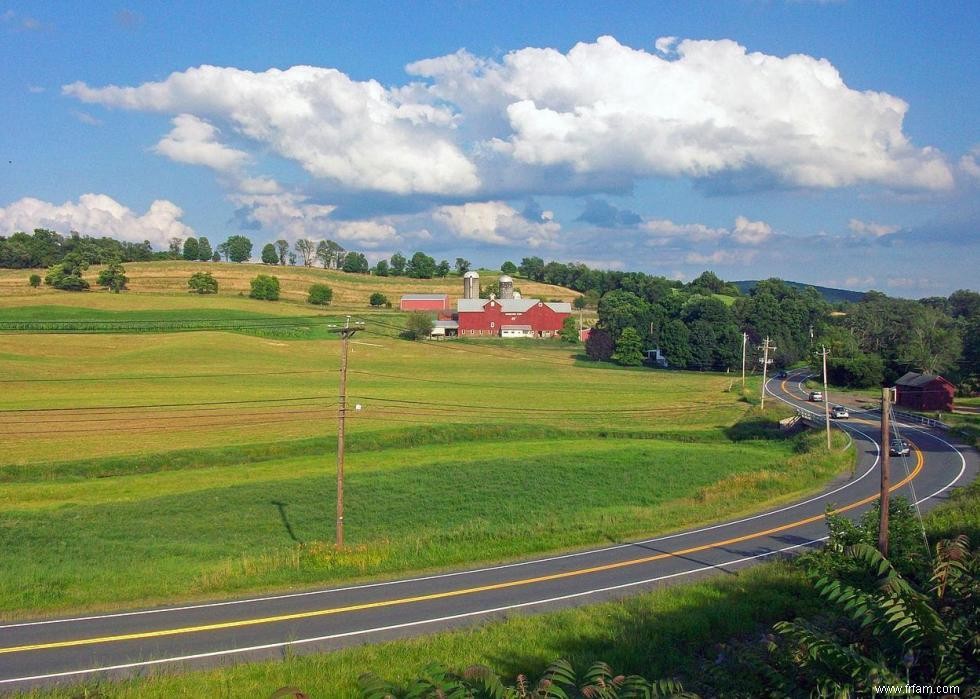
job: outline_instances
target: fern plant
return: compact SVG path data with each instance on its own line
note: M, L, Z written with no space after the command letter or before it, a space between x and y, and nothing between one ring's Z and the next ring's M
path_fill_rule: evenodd
M970 550L966 536L938 543L928 589L919 590L873 547L862 542L845 548L844 555L873 582L869 590L834 576L817 576L812 583L819 594L838 614L825 624L802 620L775 624L776 631L789 641L790 658L822 696L870 694L873 686L907 684L961 686L970 691L980 685L980 613L977 608L978 580L978 555Z

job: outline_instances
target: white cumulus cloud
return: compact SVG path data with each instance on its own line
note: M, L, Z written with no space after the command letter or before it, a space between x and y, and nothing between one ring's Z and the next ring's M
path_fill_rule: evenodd
M158 142L154 149L158 153L178 162L206 166L218 171L227 172L237 171L249 161L249 155L243 151L228 147L218 142L219 130L210 123L191 114L180 114L172 120L174 128L168 135Z
M828 188L870 183L901 189L946 189L952 185L952 174L943 154L931 148L914 148L901 130L908 103L887 93L851 90L830 62L804 55L778 57L749 51L734 41L659 41L656 48L676 50L676 59L626 47L607 35L592 43L579 43L566 54L553 49L526 48L509 53L499 62L477 59L464 52L410 64L408 71L431 80L432 95L459 105L464 118L493 123L483 112L500 110L510 133L490 134L490 143L497 150L528 166L567 166L577 173L627 172L635 176L682 176L696 178L759 170L771 173L777 181L790 186Z
M858 235L867 236L874 238L879 238L896 232L901 229L899 226L882 224L873 222L866 222L853 218L849 220L848 226L851 231Z
M756 245L764 242L772 236L772 230L770 225L762 221L751 221L743 216L737 216L732 235L733 239L737 242L744 244Z
M144 214L138 214L106 194L90 194L81 195L76 202L69 201L59 205L33 198L23 198L0 209L0 230L8 234L17 231L30 231L36 228L46 228L65 234L73 230L83 234L97 237L106 236L134 242L149 241L159 248L165 248L170 238L194 236L194 231L180 220L184 213L177 205L167 200L155 200Z
M554 243L561 229L560 224L553 220L553 215L547 211L543 212L540 221L531 221L505 202L491 201L467 203L462 205L438 207L433 213L433 218L444 225L450 232L461 238L474 240L484 243L505 245L518 243L527 245L533 248L548 246Z
M63 92L86 102L127 109L191 115L226 122L239 134L299 164L315 177L332 179L348 187L404 194L421 193L456 194L472 191L480 184L475 168L452 139L452 115L446 107L408 102L373 80L357 82L338 70L308 66L258 72L206 65L171 74L166 80L129 87L92 87L80 81L63 87Z

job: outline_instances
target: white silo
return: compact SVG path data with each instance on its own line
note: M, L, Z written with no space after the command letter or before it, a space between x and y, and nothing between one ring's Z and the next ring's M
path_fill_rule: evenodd
M479 284L479 276L477 272L473 271L468 271L463 276L463 283L464 287L463 294L463 299L475 299L479 298L480 285Z
M502 275L498 280L501 299L509 300L514 299L513 279L507 275Z

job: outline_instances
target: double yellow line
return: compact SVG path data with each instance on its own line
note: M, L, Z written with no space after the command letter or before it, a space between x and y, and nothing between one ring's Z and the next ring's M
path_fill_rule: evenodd
M0 648L0 654L5 654L155 638L291 621L451 598L491 591L525 586L629 567L677 556L682 556L730 545L784 531L821 520L826 515L820 514L765 530L672 552L662 553L618 562L510 581L448 591L289 614L168 629ZM907 477L890 488L892 492L905 485L919 474L923 468L924 458L921 450L915 448L917 460L915 468ZM879 495L873 495L834 510L834 514L845 512L876 500Z

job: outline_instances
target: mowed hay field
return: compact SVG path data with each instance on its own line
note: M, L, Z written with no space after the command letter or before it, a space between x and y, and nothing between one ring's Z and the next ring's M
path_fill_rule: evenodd
M249 293L251 279L260 274L275 275L280 281L282 299L300 304L268 304L270 313L308 313L311 307L304 304L310 284L325 283L334 290L333 307L367 309L372 292L382 292L397 308L400 295L407 293L444 293L449 295L450 306L455 308L455 301L462 296L462 279L454 274L444 278L417 280L404 277L381 277L297 266L272 266L253 263L207 263L174 261L163 262L124 263L130 296L142 297L122 303L103 292L66 294L75 298L69 302L96 308L125 308L159 309L195 307L194 299L188 292L187 281L194 272L210 272L219 283L219 298L230 300ZM62 303L66 293L43 286L35 290L28 285L30 275L37 273L44 278L44 270L21 269L17 270L1 269L0 274L0 307L39 303ZM570 301L580 294L569 289L517 278L514 285L527 297ZM83 275L95 290L100 266L94 265ZM502 273L480 270L480 282L484 285L496 280ZM242 307L230 302L229 308Z
M410 342L390 336L399 315L370 316L351 343L348 388L352 408L348 422L346 510L348 550L333 549L339 343L335 338L296 339L287 332L262 336L229 332L0 334L0 433L4 448L0 458L0 618L11 619L73 609L127 606L168 600L209 598L247 590L278 589L496 560L654 533L742 512L813 489L849 465L850 455L810 451L808 438L739 440L733 427L750 411L727 375L624 369L582 361L579 348L552 343ZM228 309L229 317L287 304L204 297L186 313L214 312L229 300L243 305ZM152 315L146 301L165 303L170 297L133 293L112 297L145 319ZM61 295L41 299L47 319L64 300L108 294Z

